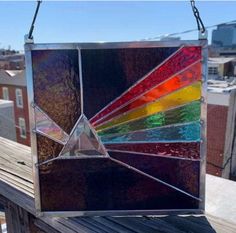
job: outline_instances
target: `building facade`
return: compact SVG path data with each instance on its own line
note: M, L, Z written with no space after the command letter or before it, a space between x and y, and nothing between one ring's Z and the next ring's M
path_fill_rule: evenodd
M236 23L232 23L230 24L222 24L217 26L217 29L213 30L212 33L212 44L214 47L229 48L236 48Z
M24 70L15 72L14 71L10 71L0 70L0 99L9 100L13 101L14 105L15 126L16 134L16 141L22 144L30 146L30 141L29 120L29 113L28 108L27 91L26 84L25 71Z
M208 78L209 80L213 79L214 80L218 80L231 79L236 78L236 58L230 57L209 57L208 62Z
M234 154L234 146L236 134L236 85L235 87L225 88L209 88L208 93L207 116L207 173L212 175L219 176L229 179L236 179L236 154Z
M0 69L9 70L23 70L25 65L24 58L24 54L19 53L15 53L13 54L7 54L1 55L0 53Z
M1 100L0 98L0 137L3 137L9 139L13 141L16 141L16 135L15 124L14 109L14 105L13 101L5 100Z
M222 24L217 26L217 29L213 30L212 33L212 43L209 47L209 52L210 56L219 56L232 57L236 57L236 23L230 23L226 24Z

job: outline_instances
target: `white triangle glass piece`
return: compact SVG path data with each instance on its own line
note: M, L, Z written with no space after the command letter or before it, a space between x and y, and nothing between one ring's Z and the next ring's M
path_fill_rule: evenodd
M69 136L52 120L38 107L36 105L34 108L35 118L36 132L45 136L51 139L59 142L63 144L65 144L69 138Z
M89 122L84 115L82 115L76 124L73 130L67 143L62 150L59 156L74 157L89 156L105 156L107 157L108 155L105 148L101 142L95 131L92 127Z

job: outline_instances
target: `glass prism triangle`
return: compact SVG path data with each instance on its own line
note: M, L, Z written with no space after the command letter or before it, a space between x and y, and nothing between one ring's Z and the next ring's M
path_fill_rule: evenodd
M87 119L84 115L82 115L77 122L73 130L67 143L62 150L59 156L90 156L108 156L108 155L105 148L94 130Z
M35 122L36 127L35 129L38 133L50 138L51 139L60 142L60 143L65 144L69 137L56 123L47 116L47 114L42 111L38 106L34 106Z

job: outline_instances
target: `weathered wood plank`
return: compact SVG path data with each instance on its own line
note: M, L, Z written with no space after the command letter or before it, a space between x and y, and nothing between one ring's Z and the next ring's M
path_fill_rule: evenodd
M30 216L30 229L32 232L33 233L49 233L47 232L54 233L59 233L59 231L58 231L44 222L39 219L32 216Z
M8 178L1 175L0 176L0 180L1 180L7 184L14 187L15 189L19 190L19 191L24 193L33 198L34 198L34 194L32 189L25 187L27 186L22 186L19 182L9 179Z
M61 219L57 219L57 221L71 229L75 231L73 232L82 233L94 233L94 231L92 231L86 227L83 227L85 226L79 224L73 219L69 218L65 219L66 218L59 218Z
M217 233L236 233L236 225L234 221L234 223L226 221L214 216L212 216L208 214L209 215L206 215L207 220Z
M133 233L135 232L128 229L120 224L113 221L111 221L102 217L97 217L93 219L98 222L104 224L102 225L107 226L113 230L119 232Z
M4 138L0 137L0 141L1 155L3 155L8 156L4 159L10 158L10 161L24 161L25 165L30 169L32 166L32 160L30 154L30 148L21 144L14 142Z
M161 217L157 218L152 218L148 219L140 218L136 220L139 221L143 223L143 224L148 226L151 227L156 230L157 233L161 232L162 233L174 233L172 232L179 233L184 233L184 231L182 231L174 226L164 221L163 221Z
M7 232L10 233L30 233L29 226L28 214L25 210L11 202L8 202L7 206L5 206L6 219L7 225Z
M96 217L83 217L82 219L90 225L91 225L105 232L109 233L113 232L111 233L118 233L118 231L114 228L113 228L108 225L102 223L98 221L96 221Z
M142 233L146 231L147 232L151 233L155 233L157 231L149 226L144 226L141 222L137 221L135 221L135 218L131 217L119 217L115 218L109 217L105 217L108 219L115 222L120 224L133 231L138 233Z
M22 177L22 179L24 179L30 181L32 180L32 171L31 173L22 169L21 170L18 166L18 164L12 164L8 163L5 161L1 161L0 164L1 170L2 170L15 175L15 176Z
M82 226L88 229L92 232L97 233L103 233L105 232L101 230L96 227L92 226L94 225L88 224L85 220L84 222L83 218L74 218L74 221L76 221L78 225Z
M184 231L186 228L193 233L200 233L198 232L205 233L215 233L215 231L211 226L210 224L206 225L204 225L190 221L187 220L187 217L173 216L169 217L163 218L163 220L170 224L174 225L181 230ZM206 220L207 222L207 219Z
M25 187L26 187L30 190L28 191L32 190L30 191L32 192L34 188L33 186L33 183L28 181L24 179L19 179L21 178L10 173L0 170L0 174L1 176L6 178L10 180L12 180L20 184L20 186Z
M35 210L34 199L28 195L22 192L21 192L13 186L9 185L4 182L0 181L0 194L5 197L12 202L23 208L28 212L34 215L35 215Z

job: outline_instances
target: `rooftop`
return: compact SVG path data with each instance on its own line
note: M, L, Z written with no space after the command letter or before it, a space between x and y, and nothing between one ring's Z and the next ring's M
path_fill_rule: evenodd
M226 57L209 57L208 59L208 63L211 64L223 64L227 63L231 61L236 61L236 58L230 57L232 58Z
M9 76L13 77L17 75L18 74L20 74L24 71L22 70L5 70L5 71Z
M6 100L0 99L0 108L9 107L9 106L13 106L13 101Z
M20 53L14 53L16 54L1 55L0 56L0 60L5 60L9 61L17 59L21 59L20 60L24 59L24 54Z
M25 70L6 70L0 69L0 84L10 85L19 86L26 86L26 83Z
M222 80L224 81L218 80L208 80L208 92L220 93L224 93L231 92L231 91L236 89L236 79L235 77L232 81Z

